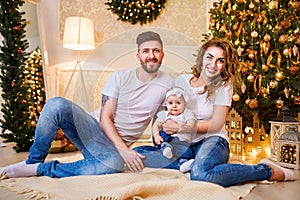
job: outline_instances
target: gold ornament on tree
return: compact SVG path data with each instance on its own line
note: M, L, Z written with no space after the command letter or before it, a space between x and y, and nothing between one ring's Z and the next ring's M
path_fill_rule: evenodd
M278 112L277 116L280 116L280 110L283 106L284 105L284 101L283 100L282 101L280 97L279 100L278 98L275 102L275 105L278 110Z
M254 38L258 37L258 32L256 31L252 31L251 33L251 37Z
M269 86L272 90L273 89L276 87L277 83L274 81L270 81Z
M269 42L271 40L271 36L268 34L266 34L263 39L265 40L263 41Z
M269 71L269 67L266 65L262 65L262 69L264 72L268 72Z
M249 9L254 9L255 7L255 5L252 1L249 5Z
M251 73L247 78L247 79L249 82L253 82L255 78Z
M248 105L249 105L250 100L249 97L246 101L245 99L245 104Z
M275 10L273 9L278 9L278 1L271 1L269 4L269 8Z
M286 87L285 86L284 93L286 98L289 98L289 92L290 92L288 88Z
M282 81L285 77L284 73L281 71L277 71L279 72L276 72L274 76L275 78L275 80L280 81Z
M290 49L284 49L283 52L283 56L284 54L287 58L288 57L290 53Z
M243 95L246 91L246 84L243 82L241 86L241 91Z
M238 94L234 94L232 98L234 101L239 101L240 100L240 96Z

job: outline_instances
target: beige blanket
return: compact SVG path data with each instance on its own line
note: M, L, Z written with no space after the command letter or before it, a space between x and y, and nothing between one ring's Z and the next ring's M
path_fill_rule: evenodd
M246 184L225 188L215 184L211 183L196 181L190 181L187 174L183 174L176 170L162 169L156 169L146 168L143 173L125 173L96 176L82 176L63 178L35 177L25 178L17 178L7 179L0 181L0 186L23 195L28 199L56 199L77 200L88 199L111 200L123 200L127 199L138 200L142 199L169 200L178 200L209 199L213 200L218 199L239 199L245 196L255 187L255 183ZM66 158L65 161L75 160L73 158Z

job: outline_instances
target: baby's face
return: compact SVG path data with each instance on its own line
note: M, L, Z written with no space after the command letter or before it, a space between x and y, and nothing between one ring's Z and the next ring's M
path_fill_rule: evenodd
M180 114L184 111L186 104L182 96L179 97L179 99L176 95L172 95L168 97L166 101L166 105L167 109L171 115L175 115L175 116Z

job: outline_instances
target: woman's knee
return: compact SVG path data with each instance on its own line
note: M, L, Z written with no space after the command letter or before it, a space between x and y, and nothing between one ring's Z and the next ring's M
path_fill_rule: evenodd
M191 169L190 174L190 179L193 180L203 181L207 181L208 174L207 171L203 170L201 170L197 163L194 162Z

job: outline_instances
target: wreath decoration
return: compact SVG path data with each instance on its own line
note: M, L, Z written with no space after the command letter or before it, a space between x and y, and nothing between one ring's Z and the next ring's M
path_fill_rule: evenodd
M166 2L166 0L108 0L108 1L104 3L109 6L107 9L118 15L118 20L129 22L132 24L135 24L139 22L141 26L142 25L151 22L154 20L156 20L164 6Z

